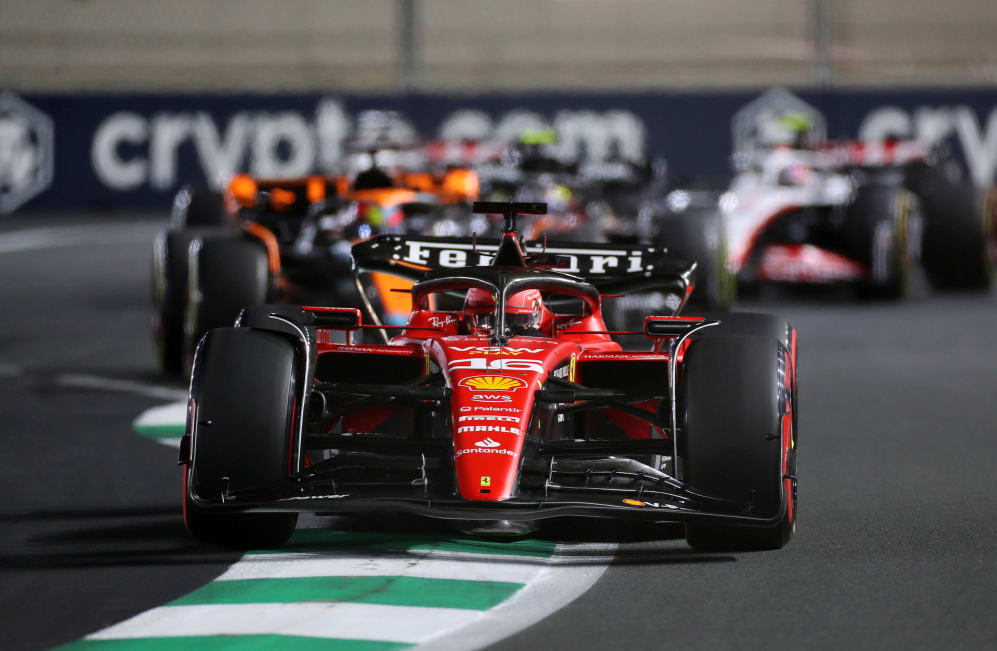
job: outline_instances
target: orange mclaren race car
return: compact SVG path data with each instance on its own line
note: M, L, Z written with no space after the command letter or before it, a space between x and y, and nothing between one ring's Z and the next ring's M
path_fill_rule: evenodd
M404 322L408 315L407 296L392 289L407 289L411 283L384 274L370 273L355 278L351 270L350 247L377 234L408 232L453 235L456 226L470 223L469 202L478 196L476 173L466 169L451 169L439 172L387 171L374 165L356 174L268 180L236 175L222 193L184 188L176 195L170 224L154 241L152 327L162 369L176 373L188 366L196 343L209 328L231 325L243 307L273 302L330 302L367 307L374 319L390 324Z

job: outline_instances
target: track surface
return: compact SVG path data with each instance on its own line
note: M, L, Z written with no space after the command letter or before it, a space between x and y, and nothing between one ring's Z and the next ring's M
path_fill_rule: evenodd
M781 312L792 320L801 335L801 517L796 539L782 552L706 556L687 549L678 528L559 527L554 536L621 543L616 560L590 591L551 617L495 645L496 649L664 648L994 648L997 644L997 566L993 554L997 494L993 489L997 455L997 296L936 296L922 289L912 301L896 305L856 304L836 296L813 299L784 299L744 307ZM159 383L147 330L148 255L154 225L121 223L111 228L116 244L3 251L4 232L0 236L0 404L4 448L0 454L0 516L5 534L0 550L0 624L6 649L37 649L64 643L190 592L224 572L239 555L188 541L177 514L175 451L132 434L131 422L141 410L166 401L126 391L88 390L66 386L66 374L89 374L136 383ZM6 228L44 225L21 223Z

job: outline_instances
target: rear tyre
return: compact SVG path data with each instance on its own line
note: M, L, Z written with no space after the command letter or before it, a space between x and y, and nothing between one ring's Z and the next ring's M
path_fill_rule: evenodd
M658 234L660 243L690 262L696 262L696 284L690 299L690 304L702 310L729 310L737 293L737 283L727 264L727 238L722 216L715 210L693 210L663 218L659 224Z
M191 361L195 347L205 333L213 328L231 326L243 308L266 303L270 280L266 254L262 248L253 241L239 237L231 238L223 237L206 239L194 245L191 252L187 292L187 306L185 327L185 351Z
M865 264L869 270L866 278L856 285L856 290L860 297L874 299L902 299L909 293L910 276L913 254L912 244L916 244L916 238L911 238L910 233L920 229L920 211L916 197L901 187L885 185L868 185L860 188L855 200L847 208L843 227L846 251L850 257Z
M788 543L795 530L795 485L783 475L795 473L795 448L785 453L784 438L793 435L791 395L784 379L789 356L781 345L770 336L705 336L691 346L685 356L684 373L685 436L680 450L684 481L702 492L753 505L752 515L778 517L778 524L768 527L691 523L686 524L686 539L694 549L735 551L778 549Z
M689 302L696 308L708 310L728 310L735 300L737 288L734 276L727 265L727 252L725 230L721 214L715 210L693 209L677 215L662 218L659 224L659 242L686 260L698 263L695 275L695 288Z
M221 193L202 189L194 189L189 186L185 186L179 190L174 199L171 220L174 229L179 229L195 227L208 227L228 225L232 222L225 209L224 200Z
M155 239L152 266L152 303L151 326L161 369L166 373L177 374L183 370L184 360L184 330L188 277L188 247L195 235L190 231L163 231Z
M787 320L768 313L748 312L696 312L694 316L702 316L708 320L714 319L721 322L717 325L701 331L704 337L714 338L720 336L751 336L772 337L789 349L793 346L791 341L792 329Z
M288 482L297 376L295 348L290 339L281 335L247 328L224 328L208 333L198 350L192 394L196 408L191 467L185 467L184 521L192 536L201 541L243 548L281 546L293 532L297 521L297 513L225 513L197 507L190 500L190 491L205 500L216 501L227 490L279 486Z
M937 184L925 191L921 198L925 214L925 226L922 244L922 262L929 281L934 288L944 290L986 290L992 283L995 262L992 245L997 239L997 222L988 193L966 183Z

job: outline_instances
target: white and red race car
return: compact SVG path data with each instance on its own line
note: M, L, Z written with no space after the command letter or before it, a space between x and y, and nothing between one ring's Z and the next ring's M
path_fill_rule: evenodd
M737 173L725 193L709 196L683 190L674 190L668 202L679 209L698 202L721 214L728 268L742 288L762 282L810 284L848 283L863 296L898 299L907 293L912 267L920 260L933 287L944 289L980 289L990 287L997 237L997 193L960 180L938 154L911 140L878 143L858 142L831 143L809 148L778 146L734 154Z

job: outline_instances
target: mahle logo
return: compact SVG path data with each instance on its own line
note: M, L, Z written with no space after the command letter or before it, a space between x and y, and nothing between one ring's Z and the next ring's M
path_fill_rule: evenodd
M0 91L0 214L8 214L48 188L52 181L54 157L53 126L50 118L12 93Z

